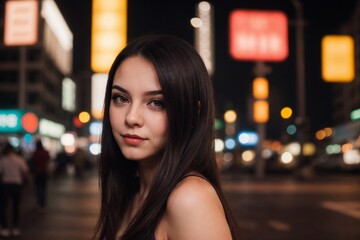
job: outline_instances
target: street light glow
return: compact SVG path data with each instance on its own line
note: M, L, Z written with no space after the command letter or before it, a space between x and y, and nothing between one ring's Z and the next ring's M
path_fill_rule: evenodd
M229 110L225 112L224 117L225 122L230 123L232 123L236 121L237 117L237 115L235 111L233 110Z
M200 28L202 25L202 20L200 18L196 17L192 18L190 21L191 25L195 28Z
M293 160L293 155L289 152L284 152L281 156L281 162L285 164L288 164L292 162Z
M289 107L285 107L281 110L280 114L283 119L289 119L292 115L292 109Z
M215 152L222 152L224 149L224 144L223 140L219 139L215 139Z

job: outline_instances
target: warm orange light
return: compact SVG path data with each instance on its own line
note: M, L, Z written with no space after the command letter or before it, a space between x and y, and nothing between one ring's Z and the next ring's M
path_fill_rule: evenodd
M333 132L332 128L328 127L326 128L324 128L324 130L326 137L328 137L332 136Z
M21 119L21 122L23 129L29 133L34 133L37 131L39 124L39 120L37 116L33 113L29 112L23 115Z
M303 154L305 156L313 156L316 152L316 146L312 143L305 143L303 146L303 150L302 148Z
M253 97L256 99L264 99L268 98L269 90L268 80L266 78L260 77L258 77L254 79L253 84Z
M93 110L95 111L91 111L93 112L91 113L94 118L98 120L102 119L103 117L103 111L99 111Z
M329 35L322 38L322 76L325 82L350 82L354 80L355 76L355 57L354 40L351 36L341 35Z
M86 123L90 121L90 114L88 112L82 111L84 112L80 112L78 117L79 117L80 122L82 123Z
M288 55L288 30L287 17L283 12L277 11L264 11L242 10L235 10L231 12L229 20L229 27L230 53L233 58L237 60L277 61L282 61L286 59Z
M281 149L282 145L280 141L274 141L272 144L272 149L277 152L279 152Z
M285 107L281 110L280 114L283 119L287 119L291 117L292 115L292 109L289 107Z
M91 55L91 67L94 72L101 73L108 73L112 63L119 52L125 47L127 40L127 0L93 0L92 10Z
M4 45L9 46L17 46L32 45L37 43L38 37L38 23L39 13L38 9L39 1L33 0L24 0L22 1L6 1L5 6L4 41Z
M350 143L346 143L341 146L341 151L344 153L349 151L353 149L353 145Z
M257 100L254 102L253 111L254 115L253 116L255 122L258 123L265 123L268 121L269 117L269 105L267 101L265 100Z
M225 112L224 117L225 122L230 123L232 123L236 121L237 117L237 115L235 111L233 110L229 110Z
M316 139L319 140L323 140L326 136L326 134L324 130L318 130L315 135Z

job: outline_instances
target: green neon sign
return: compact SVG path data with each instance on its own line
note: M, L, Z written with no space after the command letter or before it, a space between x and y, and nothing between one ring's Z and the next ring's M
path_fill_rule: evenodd
M358 109L356 109L351 112L350 117L352 121L359 120L360 120L360 108Z
M0 133L34 133L37 131L38 127L38 117L33 113L25 110L19 109L8 109L4 110L0 110Z
M24 131L23 130L21 123L21 119L24 113L24 111L18 110L13 110L8 109L10 110L0 110L0 133L8 133Z

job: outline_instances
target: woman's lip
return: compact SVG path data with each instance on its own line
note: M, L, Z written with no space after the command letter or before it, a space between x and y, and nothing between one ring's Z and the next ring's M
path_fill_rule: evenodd
M123 137L126 138L137 139L141 140L145 140L145 139L137 135L131 134L124 134Z
M137 135L127 134L123 135L122 134L125 143L129 145L138 145L142 143L145 139Z

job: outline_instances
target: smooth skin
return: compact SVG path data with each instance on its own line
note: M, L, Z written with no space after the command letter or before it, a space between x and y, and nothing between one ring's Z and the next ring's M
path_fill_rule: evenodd
M140 183L140 189L126 214L125 218L118 231L117 236L121 236L144 202L151 187L151 183L167 139L167 125L166 104L163 99L161 88L154 68L150 62L138 55L127 59L120 65L115 74L112 92L112 100L110 104L110 121L115 139L125 157L138 163ZM155 240L186 240L190 239L205 240L224 240L231 239L230 229L226 220L223 208L216 192L209 182L197 176L188 176L177 185L168 198L166 211L155 232Z

